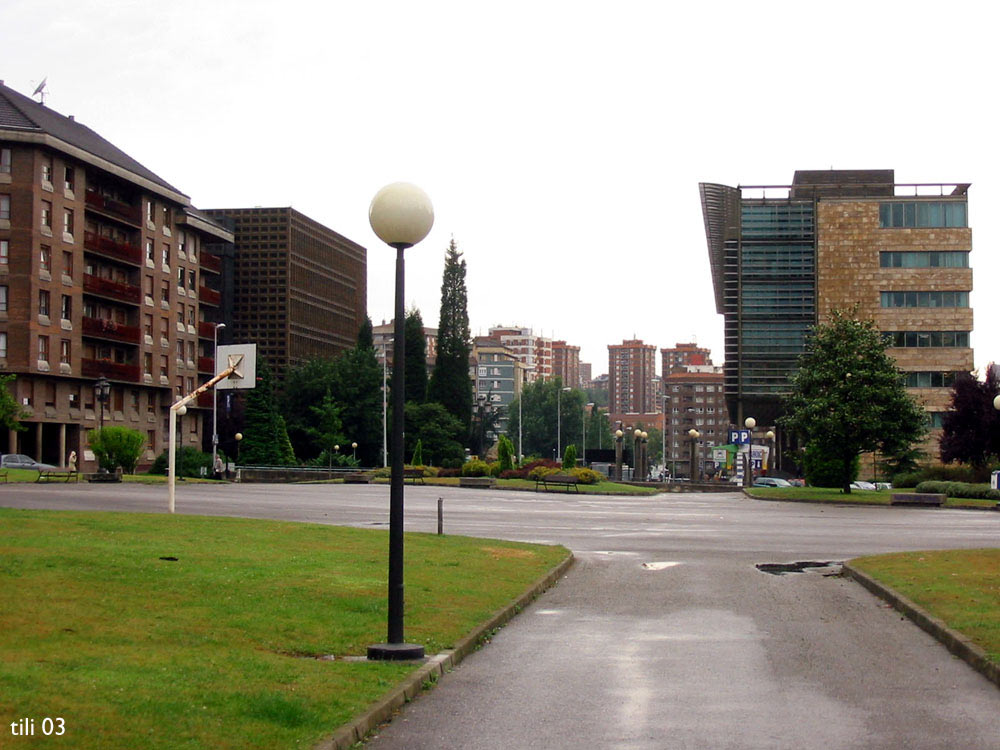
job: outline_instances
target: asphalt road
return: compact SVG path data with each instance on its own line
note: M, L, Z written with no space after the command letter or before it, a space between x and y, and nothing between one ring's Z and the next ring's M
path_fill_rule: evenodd
M929 509L829 506L751 501L738 494L618 498L406 486L406 531L435 532L437 499L443 496L445 533L565 544L578 558L564 579L431 690L408 707L369 744L372 749L619 748L968 748L1000 750L1000 691L928 636L853 582L829 575L836 566L780 576L759 572L755 564L799 561L838 562L864 554L913 549L996 546L1000 541L1000 513ZM387 486L184 485L178 488L177 512L271 518L376 527L388 524ZM0 506L166 511L164 487L0 485Z

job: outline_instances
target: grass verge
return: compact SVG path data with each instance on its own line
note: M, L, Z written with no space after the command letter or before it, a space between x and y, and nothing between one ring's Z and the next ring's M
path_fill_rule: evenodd
M983 648L990 660L1000 665L1000 549L978 549L899 553L859 558L850 562L853 566L904 596Z
M824 503L844 503L874 505L889 505L893 491L899 492L904 491L913 492L913 489L880 490L854 490L849 495L836 488L799 487L783 488L769 488L755 487L747 490L752 497L760 499L817 502ZM998 501L992 500L946 498L943 508L995 508Z
M7 736L11 722L23 717L62 717L65 723L64 745L76 748L282 748L310 745L352 718L414 668L410 665L309 659L318 655L364 655L367 645L385 640L388 533L382 531L240 519L109 513L0 510L0 736ZM520 594L568 554L564 548L455 537L408 534L406 551L407 641L423 643L429 654L447 648Z

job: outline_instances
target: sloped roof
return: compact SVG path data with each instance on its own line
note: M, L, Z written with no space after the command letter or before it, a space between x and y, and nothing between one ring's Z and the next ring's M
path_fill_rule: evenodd
M56 140L87 153L113 165L185 199L187 196L91 129L71 118L60 114L0 83L0 136L6 131L11 138L19 131L28 134L47 135ZM60 148L56 142L53 147Z

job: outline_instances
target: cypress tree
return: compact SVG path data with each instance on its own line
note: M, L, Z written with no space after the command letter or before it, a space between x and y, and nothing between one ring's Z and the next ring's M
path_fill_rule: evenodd
M410 402L423 403L426 399L428 383L426 349L422 318L419 310L415 308L406 315L405 325L405 401Z
M295 463L296 459L287 433L285 421L279 412L274 391L274 381L266 360L258 360L256 387L247 391L244 418L244 439L240 446L240 463L250 465L290 465Z
M471 349L465 278L466 274L466 264L453 238L446 253L441 294L441 304L439 320L437 362L428 390L428 400L442 404L462 425L467 435L469 431L472 408L472 385L469 375L469 360Z

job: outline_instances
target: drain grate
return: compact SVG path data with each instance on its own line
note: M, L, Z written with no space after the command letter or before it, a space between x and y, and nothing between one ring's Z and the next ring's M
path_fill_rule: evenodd
M809 569L826 568L838 568L835 572L827 573L823 575L839 575L839 568L843 563L840 561L799 561L790 563L766 563L756 564L756 568L762 572L774 575L784 575L792 573L802 573Z

